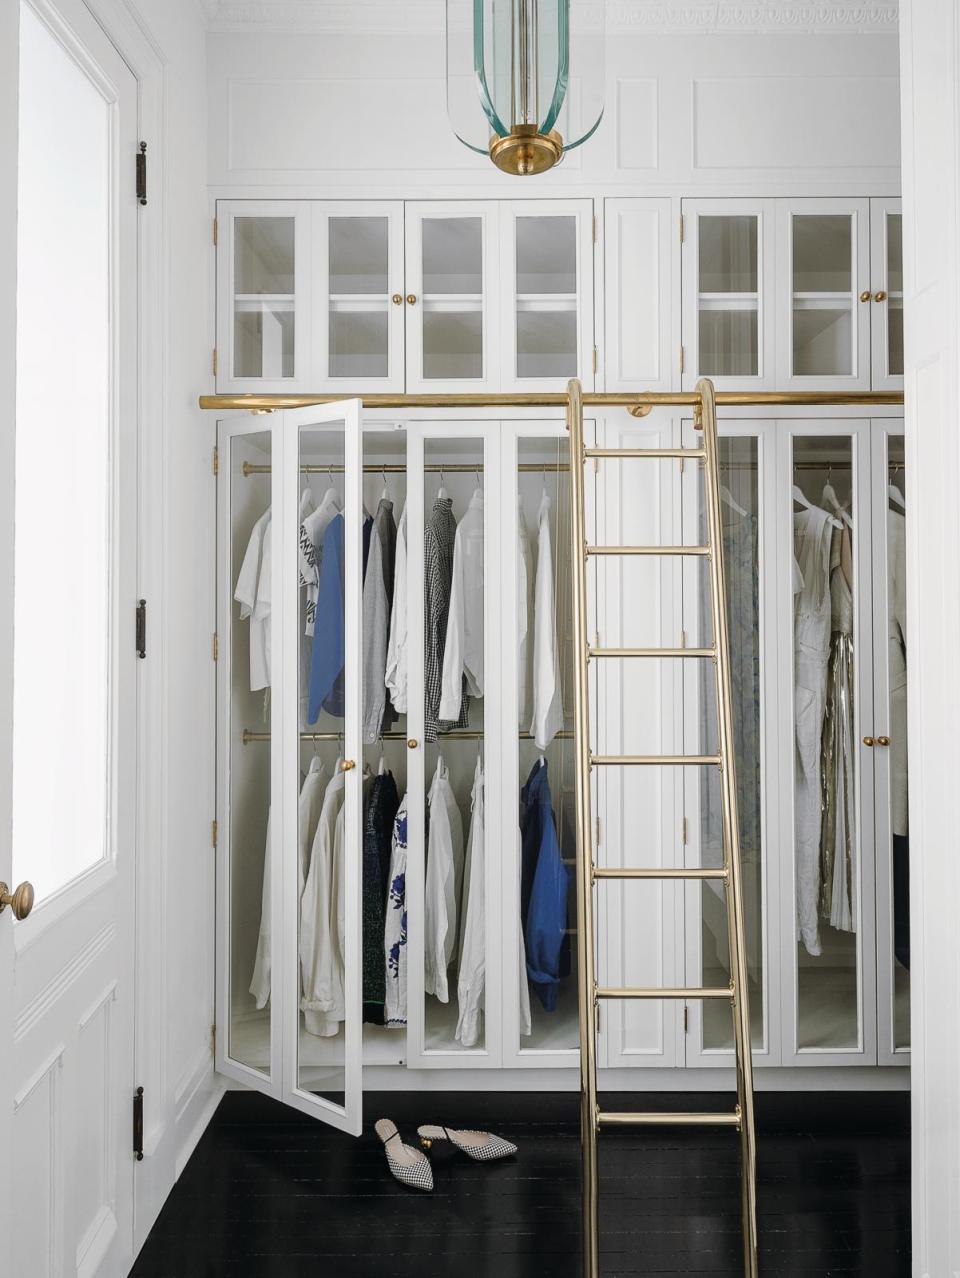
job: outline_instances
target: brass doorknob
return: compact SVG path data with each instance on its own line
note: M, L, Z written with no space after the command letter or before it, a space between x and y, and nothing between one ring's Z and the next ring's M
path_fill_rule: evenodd
M418 744L417 739L413 738L408 738L407 743L408 749L413 750L417 748Z
M417 301L416 295L412 293L409 293L406 298L407 303L411 305L415 305Z
M869 747L873 747L875 743L874 737L870 736L863 736L863 744Z
M889 736L878 736L876 739L876 743L878 746L885 747L889 746L891 744L891 740Z
M342 772L347 772L354 769L356 765L355 761L350 759L343 759L340 766Z
M885 301L887 298L887 292L884 290L878 290L874 296L874 301L879 303Z
M859 299L861 303L868 302L871 300L872 295L869 290L865 290L859 294Z
M9 905L15 918L19 920L25 919L32 911L35 895L33 885L28 881L24 881L11 892L5 882L0 881L0 914Z
M394 305L401 305L403 302L403 298L402 294L398 293L394 293L392 296L392 301Z

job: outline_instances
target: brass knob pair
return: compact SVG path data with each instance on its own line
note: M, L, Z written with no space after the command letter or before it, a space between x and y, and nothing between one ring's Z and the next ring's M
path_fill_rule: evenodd
M869 302L871 299L879 303L886 300L888 295L885 290L878 290L874 295L868 290L864 290L859 296L860 303Z
M891 737L884 735L875 737L867 735L863 737L863 745L870 747L876 746L886 747L891 744Z
M25 919L31 912L34 902L34 887L27 881L23 882L11 892L8 886L5 882L0 881L0 913L9 905L15 918L19 920Z
M399 293L392 294L392 301L394 305L401 305L404 300L403 295ZM411 293L406 296L406 300L408 304L413 305L417 303L417 298L415 294Z

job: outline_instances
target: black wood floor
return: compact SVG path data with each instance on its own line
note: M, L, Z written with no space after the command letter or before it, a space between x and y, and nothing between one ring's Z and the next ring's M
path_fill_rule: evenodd
M366 1133L356 1141L252 1093L227 1094L153 1229L133 1271L133 1278L536 1278L580 1278L579 1152L576 1096L530 1094L366 1094ZM760 1271L764 1278L906 1278L910 1271L909 1100L902 1094L829 1095L758 1095ZM601 1140L601 1255L604 1276L742 1275L737 1140L730 1131L658 1130L604 1134ZM426 1121L493 1130L518 1144L518 1156L500 1163L479 1165L454 1152L433 1149L434 1194L404 1189L392 1179L371 1123L379 1116L392 1116L409 1143L416 1144L416 1126ZM678 1097L604 1097L609 1109L677 1107ZM710 1098L684 1098L683 1108L711 1107Z

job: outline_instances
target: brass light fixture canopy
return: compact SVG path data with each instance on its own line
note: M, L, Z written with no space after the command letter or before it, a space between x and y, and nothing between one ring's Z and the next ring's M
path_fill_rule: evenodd
M552 130L546 135L540 133L535 125L517 125L504 137L496 135L490 139L489 150L490 158L501 171L516 176L527 176L546 172L559 162L563 153L563 142L558 130Z

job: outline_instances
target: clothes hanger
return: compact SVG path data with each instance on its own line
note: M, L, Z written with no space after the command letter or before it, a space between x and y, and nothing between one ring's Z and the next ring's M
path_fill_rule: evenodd
M383 487L380 496L380 500L390 500L390 494L385 467L382 468L382 473Z
M896 504L905 512L906 507L904 494L899 487L891 481L888 487L888 494L889 500ZM894 471L894 479L901 468L899 463L896 463Z
M737 514L743 517L748 516L748 511L738 504L727 486L720 485L720 495L723 501Z
M448 498L448 494L445 486L443 469L441 465L439 473L440 475L440 486L437 493L437 500L444 500Z
M827 480L822 491L821 501L825 506L829 506L852 531L853 521L846 506L841 503L831 482L832 466L828 466Z
M794 485L792 490L793 502L811 511L822 509L811 502L797 485ZM839 528L843 527L842 521L834 516L828 515L828 520L834 527Z

